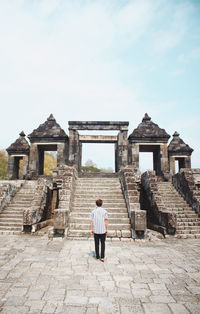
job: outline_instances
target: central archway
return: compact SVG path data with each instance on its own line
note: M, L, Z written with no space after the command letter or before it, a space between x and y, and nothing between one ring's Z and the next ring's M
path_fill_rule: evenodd
M129 122L122 122L116 121L118 122L104 121L69 121L69 163L72 165L77 165L79 172L81 168L82 152L82 143L113 143L115 146L115 171L117 172L123 167L127 166L128 162L128 142L127 138L128 128ZM117 136L107 135L81 135L77 132L81 130L106 131L119 131Z

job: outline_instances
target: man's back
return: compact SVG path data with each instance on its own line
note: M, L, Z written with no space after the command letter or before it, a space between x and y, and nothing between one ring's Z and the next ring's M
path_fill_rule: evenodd
M106 221L108 218L107 211L103 208L98 206L91 212L90 216L90 220L94 221L93 222L93 232L98 234L102 234L106 233L105 219Z

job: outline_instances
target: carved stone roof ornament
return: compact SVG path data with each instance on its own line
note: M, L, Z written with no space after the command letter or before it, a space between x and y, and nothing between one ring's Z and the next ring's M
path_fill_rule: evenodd
M34 130L33 131L32 133L28 135L28 139L29 138L31 143L41 141L66 141L68 138L67 134L65 132L56 121L53 115L51 114L47 120L42 124L40 124L38 128Z
M140 124L139 124L137 128L133 130L133 131L129 136L129 138L128 138L130 142L162 142L167 143L167 142L170 137L170 135L164 130L166 129L161 129L158 125L151 121L151 116L150 118L146 112Z
M16 154L24 154L28 155L29 153L30 147L28 142L25 137L26 136L23 130L19 135L20 135L20 137L6 149L9 155Z
M191 155L193 151L193 149L188 145L179 137L179 133L177 132L176 131L173 135L173 138L170 143L168 147L168 151L170 154L174 153Z

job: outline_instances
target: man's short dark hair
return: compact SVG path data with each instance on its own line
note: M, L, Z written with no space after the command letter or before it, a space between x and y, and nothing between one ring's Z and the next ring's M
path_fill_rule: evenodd
M100 199L96 200L96 205L99 207L101 207L103 203L104 202Z

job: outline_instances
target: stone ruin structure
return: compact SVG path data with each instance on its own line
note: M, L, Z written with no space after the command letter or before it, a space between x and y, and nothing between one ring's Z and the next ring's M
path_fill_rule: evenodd
M19 175L19 161L23 159L23 178L33 178L43 174L44 162L44 151L57 151L57 166L64 165L75 166L79 172L81 168L82 150L82 143L115 143L115 173L127 166L132 166L139 169L139 152L153 152L153 168L158 176L170 173L175 175L175 160L179 161L179 170L182 168L191 168L191 156L193 149L184 143L177 132L174 133L173 138L168 146L167 145L170 135L156 124L152 122L150 117L146 114L136 129L128 136L128 128L129 122L93 121L69 121L69 137L56 121L52 114L51 114L45 123L42 124L30 134L28 136L30 143L26 140L24 132L22 131L19 138L12 144L7 149L9 157L7 179L18 179ZM80 135L77 130L115 131L119 131L118 136L88 135Z
M53 224L53 233L74 237L89 236L88 219L89 212L95 205L95 200L98 196L103 199L105 206L110 212L110 237L137 237L144 236L147 227L159 231L165 235L172 234L181 237L200 237L199 202L200 170L191 170L191 156L193 149L182 140L176 131L168 145L170 136L167 132L152 121L146 113L137 128L128 136L129 121L69 121L69 136L59 125L51 113L48 119L30 134L27 139L23 131L18 139L7 148L8 156L8 165L7 180L0 183L4 192L0 194L0 231L6 223L4 217L7 211L10 216L17 207L21 206L22 216L19 226L16 226L16 232L20 230L33 232L49 223ZM82 150L82 143L113 143L115 147L115 173L102 173L94 174L81 172ZM44 175L44 151L57 151L57 166L53 171L53 177ZM153 171L148 171L141 175L139 168L139 160L140 152L153 152ZM83 130L108 131L118 131L117 136L103 135L82 135L78 132ZM24 207L18 204L19 194L24 200ZM178 160L179 173L175 175L175 164ZM18 172L22 162L22 173ZM8 195L10 190L14 191L9 198ZM15 189L10 187L15 184Z

